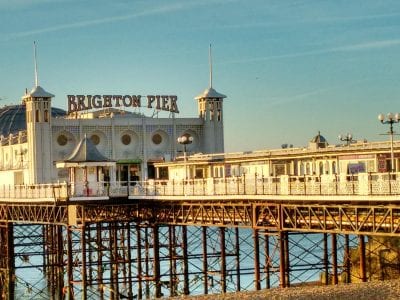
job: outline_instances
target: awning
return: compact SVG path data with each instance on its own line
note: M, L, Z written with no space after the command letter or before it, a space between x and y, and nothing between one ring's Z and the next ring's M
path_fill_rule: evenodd
M125 159L117 160L116 163L119 164L141 164L142 162L142 160L138 158L136 159Z

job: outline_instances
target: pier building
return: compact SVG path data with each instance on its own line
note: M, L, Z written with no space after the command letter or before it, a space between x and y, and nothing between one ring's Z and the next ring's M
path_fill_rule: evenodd
M339 143L331 144L318 132L317 136L312 137L307 145L303 147L284 147L280 149L267 149L263 150L229 153L195 154L184 157L180 156L173 162L160 162L155 164L158 175L156 179L180 180L186 172L188 179L211 178L232 178L246 176L263 178L270 177L278 177L284 175L301 177L306 176L322 176L332 180L338 176L344 178L362 173L386 173L391 171L391 154L389 141L371 142L364 140L346 144ZM398 172L400 168L399 160L400 156L400 142L393 141L393 172Z
M62 182L71 180L66 168L56 168L56 162L62 162L71 155L86 136L99 152L109 160L115 161L115 165L106 169L89 167L85 170L99 181L135 181L155 178L154 163L174 160L176 156L183 152L183 146L176 141L179 136L191 136L191 143L186 149L193 153L218 153L224 151L223 123L223 101L226 96L217 92L212 85L195 98L198 104L198 117L179 117L179 101L177 96L172 95L67 95L68 111L52 107L53 95L37 84L30 92L26 91L21 104L0 108L1 143L0 148L0 179L3 184L16 185ZM147 116L138 110L138 106L153 112L153 116ZM169 117L158 117L158 112L168 110Z

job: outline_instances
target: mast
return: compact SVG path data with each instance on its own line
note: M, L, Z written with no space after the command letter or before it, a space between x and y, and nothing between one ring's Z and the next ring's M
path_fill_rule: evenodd
M33 44L34 50L34 67L35 83L35 87L38 87L38 75L37 58L36 47L36 43L35 40Z
M212 87L212 59L211 44L209 46L209 60L210 76L210 82L209 84L211 89Z

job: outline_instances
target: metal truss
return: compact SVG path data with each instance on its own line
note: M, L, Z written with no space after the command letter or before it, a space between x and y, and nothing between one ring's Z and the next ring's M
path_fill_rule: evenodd
M351 205L306 205L296 204L298 205L283 204L281 207L282 220L281 225L283 230L299 231L306 232L326 232L370 235L391 236L398 236L400 232L400 206L381 206Z
M12 204L0 204L0 221L15 222L33 223L48 224L67 224L68 216L67 206L58 206L46 204L27 204L14 203Z
M0 206L0 278L0 299L49 299L61 299L67 296L71 299L145 299L193 294L212 294L301 284L306 281L321 281L327 284L332 284L390 278L398 275L400 259L397 254L400 219L400 207L394 204L382 206L375 204L368 205L331 203L327 205L316 203L293 202L253 201L162 201L143 200L130 203L75 203L62 206L9 204ZM33 276L24 276L27 269Z

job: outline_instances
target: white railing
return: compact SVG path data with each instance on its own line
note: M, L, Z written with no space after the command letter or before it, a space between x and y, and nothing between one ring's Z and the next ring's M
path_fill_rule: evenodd
M61 184L48 184L26 185L0 185L0 199L33 199L38 200L49 199L66 199L68 196L68 187L66 183Z
M67 184L68 183L56 184L21 185L0 185L0 199L43 199L61 201L73 198L103 199L141 196L206 196L243 195L277 195L281 196L292 195L310 196L315 195L357 195L361 196L370 195L400 195L400 173L362 173L353 176L339 175L305 176L290 176L286 175L275 177L246 176L236 177L180 180L151 180L136 182L98 182Z
M400 195L400 173L376 173L372 174L366 173L355 175L332 175L310 176L291 176L285 175L277 177L267 177L247 176L223 178L192 179L186 180L150 180L142 182L137 182L135 186L128 189L128 196L199 196L222 195L299 195L305 196L310 195Z

